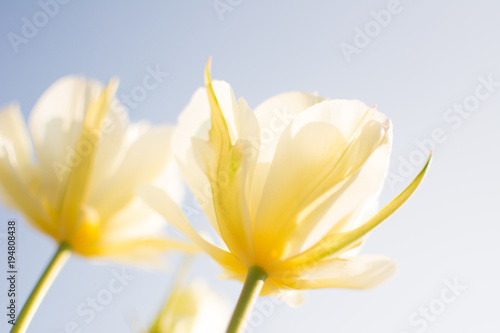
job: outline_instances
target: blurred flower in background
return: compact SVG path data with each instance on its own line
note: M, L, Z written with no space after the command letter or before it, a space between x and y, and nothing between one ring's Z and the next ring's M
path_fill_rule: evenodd
M156 260L168 248L189 248L186 244L160 236L166 224L135 195L136 188L141 184L154 182L166 187L175 200L180 201L183 195L182 183L176 173L170 149L171 126L150 127L147 123L130 124L125 110L114 96L117 85L116 80L111 80L108 86L103 87L100 83L80 77L69 76L58 80L41 96L30 115L28 131L19 108L16 104L9 105L0 112L0 194L3 203L21 212L32 226L55 239L60 244L65 244L73 251L85 256L101 256L120 260L140 262Z
M203 279L199 278L187 283L185 282L189 263L186 261L178 272L169 295L163 307L148 332L149 333L186 333L223 332L230 317L231 309L229 302L216 292L211 290L207 282Z

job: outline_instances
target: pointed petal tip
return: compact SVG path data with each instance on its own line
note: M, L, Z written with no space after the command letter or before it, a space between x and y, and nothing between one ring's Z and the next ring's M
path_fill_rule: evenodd
M211 85L211 80L210 76L211 66L212 59L213 58L209 57L206 64L205 71L205 85Z
M421 174L425 174L432 160L433 155L434 151L432 150L430 150L429 155L425 164L420 173Z
M114 95L116 92L118 88L120 81L118 77L116 76L112 76L109 80L106 88L107 88L110 93L110 95Z

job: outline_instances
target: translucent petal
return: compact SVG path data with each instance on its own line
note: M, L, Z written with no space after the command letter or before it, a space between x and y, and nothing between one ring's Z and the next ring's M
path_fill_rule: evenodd
M361 255L348 260L343 260L340 264L337 259L324 262L319 262L313 269L304 271L304 277L300 278L270 278L287 288L300 289L342 288L361 289L365 289L375 287L386 280L395 273L396 269L395 262L385 257L369 255Z
M319 261L329 256L339 255L347 249L349 249L368 233L385 220L401 206L414 192L418 187L422 180L428 168L431 159L430 155L427 163L413 181L409 184L407 188L371 218L360 226L350 231L339 233L329 234L322 239L316 244L302 253L298 255L281 262L276 263L273 268L277 270L283 269L283 267L299 267L306 266Z
M219 248L206 240L197 233L195 229L191 226L180 208L168 195L163 189L156 187L146 185L139 188L139 193L140 197L165 218L169 223L187 236L222 266L232 270L233 269L241 269L242 264L230 253Z

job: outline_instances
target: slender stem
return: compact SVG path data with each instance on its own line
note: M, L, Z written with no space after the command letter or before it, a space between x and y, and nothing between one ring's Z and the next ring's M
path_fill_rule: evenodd
M71 248L65 243L61 243L48 266L37 283L23 307L10 333L25 333L37 310L48 291L61 269L69 258L71 254Z
M232 317L227 330L227 333L242 333L249 318L252 310L262 289L267 278L266 272L261 268L257 266L249 267L245 282Z

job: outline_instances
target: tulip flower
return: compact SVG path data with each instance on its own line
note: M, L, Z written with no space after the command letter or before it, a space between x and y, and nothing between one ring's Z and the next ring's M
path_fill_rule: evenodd
M370 288L386 280L395 270L395 263L390 259L377 255L356 255L365 236L389 216L409 198L420 183L427 169L430 157L422 170L406 189L381 210L377 209L378 198L388 172L392 140L392 129L390 120L375 108L356 100L331 100L300 92L290 92L270 98L252 111L243 98L236 99L230 85L220 81L211 82L208 63L205 75L206 89L198 89L181 115L172 140L176 143L174 151L186 181L223 243L222 248L200 236L162 188L150 187L141 190L144 198L171 223L187 235L223 267L226 277L244 281L243 290L227 332L241 331L252 305L258 295L276 294L281 290L296 290L326 288Z
M59 245L57 252L21 312L12 331L24 332L47 290L64 263L72 252L88 257L103 257L125 261L140 262L157 260L164 250L174 248L189 248L184 243L162 237L159 232L164 228L164 222L134 193L138 185L149 183L168 184L170 195L178 196L174 190L183 184L173 176L171 152L167 149L171 136L171 128L167 126L152 128L146 124L129 124L126 112L114 96L118 81L112 80L105 88L97 82L78 77L66 77L57 81L41 96L30 115L28 131L18 106L13 104L0 111L0 196L2 202L23 214L27 222L38 230L54 239Z

